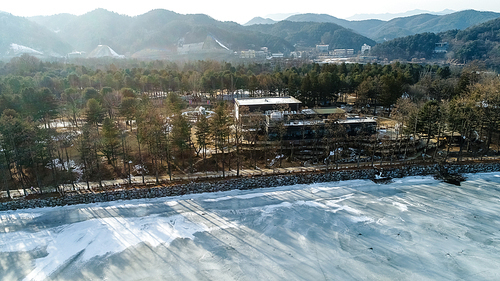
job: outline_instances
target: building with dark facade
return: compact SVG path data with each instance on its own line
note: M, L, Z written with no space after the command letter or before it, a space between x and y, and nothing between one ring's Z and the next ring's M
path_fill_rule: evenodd
M269 140L278 140L280 127L284 129L283 136L283 140L302 140L319 139L325 137L327 126L331 125L335 122L337 126L344 126L347 135L352 136L356 136L361 134L370 135L376 132L377 123L375 119L371 118L365 118L355 117L339 119L322 119L320 115L313 115L295 114L293 115L281 114L277 112L266 116L266 122L265 127Z

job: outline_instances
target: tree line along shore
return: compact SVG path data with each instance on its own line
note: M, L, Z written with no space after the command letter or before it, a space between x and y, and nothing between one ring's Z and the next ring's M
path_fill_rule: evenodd
M10 190L41 193L56 190L63 195L66 187L84 181L89 188L90 183L113 179L130 181L131 177L153 177L157 183L163 177L189 176L205 172L239 176L242 169L254 169L304 167L319 165L328 170L349 163L353 166L406 163L413 160L439 163L496 157L500 138L498 133L500 114L500 85L498 75L474 63L457 69L446 66L396 63L384 65L374 64L276 64L272 63L235 65L211 61L188 62L181 65L162 61L140 62L136 61L120 62L120 67L111 62L88 66L46 62L24 55L0 66L0 185L6 197L11 198ZM325 116L320 128L315 121L292 139L286 137L286 118L279 119L273 130L266 130L266 113L254 114L246 118L235 118L233 99L291 96L301 101L304 108L313 109L339 107L352 116L376 118L376 128L372 131L363 130L349 134L350 128L337 113ZM273 111L284 111L278 107Z

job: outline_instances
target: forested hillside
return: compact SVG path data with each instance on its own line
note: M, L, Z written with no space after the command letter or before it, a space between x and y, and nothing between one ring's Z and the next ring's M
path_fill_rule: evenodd
M57 35L63 40L72 44L74 50L89 52L99 44L108 45L118 53L130 56L135 53L147 49L173 49L182 38L184 44L204 42L209 34L214 37L229 48L236 51L266 47L272 52L286 52L293 51L295 44L310 46L323 43L340 48L358 48L365 43L374 45L373 41L336 25L328 24L294 23L279 23L275 26L245 27L232 22L219 22L203 14L191 15L183 15L165 10L154 10L139 16L133 17L121 15L102 9L98 9L81 16L75 17L60 15L48 17L36 17L31 19L49 28L58 31Z
M249 26L242 26L233 22L221 22L202 14L184 15L165 10L156 10L134 17L125 16L102 9L98 9L80 16L64 14L45 17L34 17L30 20L2 13L1 18L5 24L0 26L0 54L4 56L12 43L28 47L40 52L45 56L63 56L72 51L82 51L88 54L100 44L109 46L120 55L139 58L163 58L176 52L178 45L204 42L209 38L213 38L234 51L253 49L257 50L265 46L272 52L281 52L286 53L292 51L297 47L313 47L317 44L329 44L331 49L344 48L359 50L364 43L373 46L378 41L425 31L437 32L449 29L460 29L499 16L495 13L469 10L441 16L426 14L396 19L386 22L376 20L354 21L341 20L328 15L303 14L291 16L289 21L283 21L272 24L257 24ZM407 58L415 56L429 56L428 46L436 42L431 38L416 36L416 40L432 39L427 42L417 42L408 48L404 47L404 39L375 48L375 53L383 55L385 47L395 45L394 53L390 54L391 58ZM459 60L468 60L479 55L472 54L470 50L476 48L487 49L492 47L490 43L481 44L480 38L466 42L459 38L455 40L466 46L463 50L453 49ZM482 51L480 56L491 55L486 51Z
M336 24L330 23L300 22L282 21L272 25L253 25L246 28L276 36L277 36L300 46L309 47L313 47L317 44L321 43L330 45L330 49L341 48L350 48L358 50L363 44L374 45L374 41Z
M397 18L375 28L369 30L371 36L369 37L379 42L381 42L395 38L427 32L438 33L456 29L461 30L500 17L500 13L488 12L483 12L472 10L467 10L440 16L435 15L425 14L402 18Z
M466 63L475 60L479 60L483 61L489 66L498 69L500 61L500 37L497 32L500 28L500 19L496 19L485 23L462 30L453 30L436 34L432 33L424 33L395 39L375 46L372 50L372 54L382 58L411 60L413 58L422 58L431 59L437 57L453 60L460 63ZM441 56L433 54L434 48L434 44L439 42L447 42L449 45L447 54Z
M442 40L449 40L453 43L452 50L455 54L455 58L463 62L465 62L478 59L486 61L490 65L500 65L500 36L499 32L500 28L500 19L496 19L475 27L460 31L459 30L453 38L453 33L445 33L441 34Z
M244 26L248 26L256 24L273 24L277 22L277 21L274 20L269 18L256 17L254 18L248 22L244 24Z
M346 28L351 29L361 34L378 42L382 42L396 38L428 32L438 33L456 29L462 30L475 25L500 17L499 13L469 10L462 11L444 15L422 14L412 16L396 18L388 21L373 20L350 21L323 14L301 14L291 16L286 20L300 22L325 22L334 23Z
M61 39L54 33L43 27L32 22L25 18L17 17L7 13L0 13L0 56L10 53L14 56L14 50L11 49L11 44L27 46L40 52L50 55L66 54L71 51L71 46Z
M441 42L441 37L433 33L423 33L395 39L377 45L372 48L371 54L381 58L409 60L413 58L425 58L429 59L432 58L435 47L435 43Z
M68 22L58 22L62 25L56 26L60 30L58 34L63 40L71 43L76 50L89 52L100 44L108 45L120 54L129 55L147 48L152 49L156 48L165 49L170 49L174 46L184 37L184 44L204 42L208 35L213 35L225 44L235 49L246 49L252 45L261 46L271 42L271 48L279 50L290 48L290 44L278 38L273 38L267 35L246 31L240 26L236 24L219 22L205 15L183 15L165 10L154 10L136 17L132 17L121 15L102 9L98 9L76 18L70 18ZM42 24L41 20L33 19ZM51 21L46 19L47 25ZM54 23L49 24L54 28Z
M316 14L309 13L303 14L293 15L287 18L286 21L301 22L305 22L328 23L333 23L352 30L369 38L373 39L373 33L369 30L376 28L381 25L385 24L387 22L380 20L371 20L351 21L337 18L333 16L325 14Z
M45 27L50 30L56 33L60 32L61 28L63 27L70 22L78 18L78 16L70 14L64 13L62 14L58 14L50 16L39 16L29 17L28 19L40 25Z

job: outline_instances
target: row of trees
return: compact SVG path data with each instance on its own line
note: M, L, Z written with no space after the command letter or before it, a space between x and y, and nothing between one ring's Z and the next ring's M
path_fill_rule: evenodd
M159 93L176 92L182 94L193 94L196 98L200 93L212 95L212 99L219 93L236 93L248 92L250 96L269 95L288 95L297 97L310 107L330 103L336 99L339 93L352 93L356 91L363 93L367 87L366 83L362 85L369 78L386 88L395 86L403 89L420 81L422 73L426 72L439 75L441 79L448 79L452 73L448 67L424 66L409 64L377 65L378 64L328 65L306 64L295 66L280 66L268 64L254 64L233 66L229 63L222 63L207 61L186 64L181 67L172 63L152 62L142 67L132 63L129 67L119 68L112 64L102 69L92 69L82 66L41 62L35 58L24 55L23 57L14 59L0 70L0 83L2 96L7 99L18 94L25 88L48 88L58 99L64 92L71 91L81 92L85 89L92 88L99 92L104 89L117 91L126 87L136 92ZM386 98L387 103L395 103L395 98Z
M354 139L347 135L348 128L332 120L323 128L312 128L309 134L314 141L306 144L314 150L312 161L326 163L348 161L351 152L355 153L358 161L364 156L374 161L375 156L395 159L407 154L409 137L426 136L426 147L435 136L441 143L447 133L458 133L466 138L460 143L460 152L475 150L474 140L484 140L482 150L487 152L498 135L498 119L495 110L498 106L498 82L496 77L485 80L477 69L469 68L457 73L446 67L407 64L379 65L304 65L282 69L266 65L247 65L235 66L213 62L200 62L184 65L181 71L178 66L156 62L145 68L115 69L112 65L105 71L70 65L61 65L35 61L36 66L24 76L14 75L17 60L2 67L0 78L0 172L4 189L58 186L79 181L100 181L111 178L130 178L130 174L155 176L158 181L161 175L183 174L199 171L225 171L262 166L283 165L284 158L295 163L298 154L309 149L284 141L282 129L276 142L267 142L268 136L262 128L263 115L253 115L244 121L232 117L232 104L217 98L216 94L236 95L246 91L251 95L294 95L310 106L325 105L335 101L342 101L346 93L357 96L355 107L361 111L382 105L388 109L393 109L391 115L402 125L397 140L378 146L378 137L366 135ZM211 96L212 115L198 115L196 120L183 113L188 105L187 99ZM172 79L188 84L184 89L168 83Z
M464 93L449 100L429 100L425 102L416 103L407 98L398 100L392 116L404 125L406 134L425 136L425 145L429 145L430 140L436 138L438 148L445 139L449 142L458 137L459 152L457 156L460 159L464 152L474 152L474 156L481 156L490 154L492 145L496 136L496 144L500 144L499 126L500 122L500 80L496 77L486 77L468 87ZM448 154L451 146L447 145L446 154Z

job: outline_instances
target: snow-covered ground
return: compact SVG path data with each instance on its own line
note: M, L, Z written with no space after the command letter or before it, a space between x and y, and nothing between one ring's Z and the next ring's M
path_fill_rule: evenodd
M500 173L485 174L468 175L468 180L459 187L439 182L430 177L413 177L395 180L390 184L378 184L362 180L289 186L267 189L200 194L169 198L160 198L27 210L0 212L0 280L284 280L500 280Z

